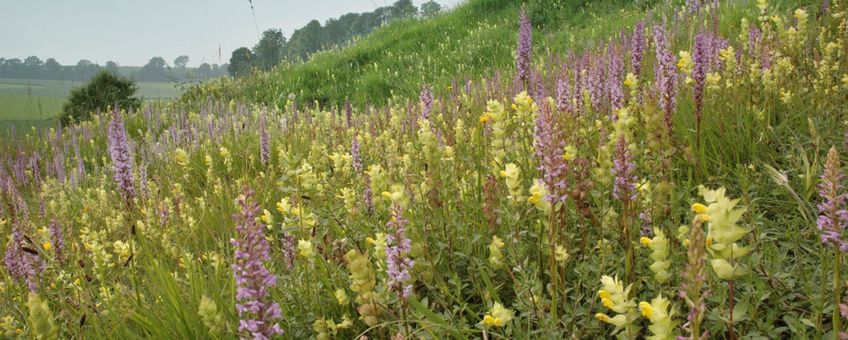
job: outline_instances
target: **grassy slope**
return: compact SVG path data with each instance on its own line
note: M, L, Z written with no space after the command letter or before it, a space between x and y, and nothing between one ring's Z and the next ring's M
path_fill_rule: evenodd
M356 104L368 103L374 105L384 103L394 96L409 97L416 96L422 84L433 84L438 92L447 88L453 80L479 79L483 76L490 76L496 71L509 71L512 67L520 2L504 0L471 0L455 9L429 20L409 20L384 27L344 49L327 51L314 55L308 62L282 65L270 73L258 74L236 81L224 80L191 92L187 99L203 99L210 95L217 98L237 99L268 104L277 104L290 93L298 94L303 101L310 102L316 100L325 104L339 104L348 96ZM630 26L654 1L533 0L527 2L528 12L533 19L536 56L546 51L561 52L594 41L593 37L608 36Z

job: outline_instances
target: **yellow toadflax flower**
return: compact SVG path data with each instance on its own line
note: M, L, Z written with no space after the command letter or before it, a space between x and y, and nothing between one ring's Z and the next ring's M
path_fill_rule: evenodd
M700 185L698 191L708 205L697 204L693 205L693 212L697 206L698 218L709 223L708 232L706 239L707 249L712 258L710 262L716 275L720 278L726 280L731 280L747 274L747 267L735 261L751 252L749 248L740 245L737 243L753 229L737 225L747 208L736 208L739 199L731 199L726 196L726 188L712 190Z
M503 327L513 319L513 311L504 307L501 303L495 302L489 313L484 316L482 323L483 324L488 327Z
M655 274L654 278L660 283L664 283L669 277L668 269L670 266L670 262L668 259L668 248L669 242L662 229L654 228L654 238L642 237L640 239L640 243L653 251L650 256L653 262L649 267Z
M306 258L310 258L314 255L314 251L312 242L308 240L299 240L297 245L298 253L302 256Z
M512 163L508 163L503 170L499 173L501 177L505 178L506 185L509 192L509 197L513 203L522 200L522 195L520 175L520 169L516 164Z
M675 339L672 333L677 323L672 320L675 313L674 309L669 310L670 301L660 295L655 298L650 303L643 301L639 303L639 308L642 316L648 319L651 323L649 330L653 333L645 338L649 340L664 340Z
M624 330L626 337L633 338L635 334L631 324L639 317L636 311L636 304L633 299L628 299L631 287L624 288L622 283L616 278L605 275L601 277L602 288L597 292L600 298L604 307L618 314L617 316L611 317L604 313L599 313L595 315L597 319L603 322L609 323L616 326L616 332Z
M535 183L529 188L530 195L527 200L529 204L533 205L540 211L546 214L550 213L551 206L550 201L546 199L547 194L546 186L539 178L533 182Z
M493 269L498 269L502 268L504 264L503 262L504 258L502 250L505 246L504 242L499 238L497 236L493 236L492 240L489 246L488 246L490 254L488 261L490 265Z

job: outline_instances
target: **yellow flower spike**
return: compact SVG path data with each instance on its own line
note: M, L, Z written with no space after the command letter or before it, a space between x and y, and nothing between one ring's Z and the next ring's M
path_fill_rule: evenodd
M653 310L651 304L645 301L643 301L639 303L639 308L642 316L646 318L650 319L653 313Z
M707 207L703 204L699 203L696 203L691 206L692 211L696 213L697 214L702 214L706 212L707 211Z
M488 314L483 317L482 323L487 326L503 327L512 320L513 316L513 311L504 307L501 303L495 302L493 306L490 310Z

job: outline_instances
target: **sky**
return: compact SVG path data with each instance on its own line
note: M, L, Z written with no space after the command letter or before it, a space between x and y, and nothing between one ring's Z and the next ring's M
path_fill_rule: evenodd
M351 12L369 12L378 7L390 5L396 0L253 0L255 19L248 0L4 0L0 0L0 57L22 59L34 55L44 60L51 57L63 65L73 65L83 58L102 65L111 60L122 66L142 66L153 56L162 56L170 66L178 55L190 56L189 66L196 66L204 62L222 64L227 62L232 51L240 46L251 47L256 43L261 32L270 28L281 28L287 37L314 18L323 24L326 20ZM444 7L452 7L463 0L435 0ZM416 7L428 0L412 0Z

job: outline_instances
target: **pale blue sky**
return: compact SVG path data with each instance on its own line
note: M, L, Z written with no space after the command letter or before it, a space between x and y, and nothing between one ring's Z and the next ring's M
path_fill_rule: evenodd
M0 0L0 57L22 59L33 54L44 60L50 57L56 58L62 65L74 64L82 58L103 65L110 59L124 66L141 66L154 56L162 56L170 65L175 57L184 54L191 56L190 67L204 63L226 63L232 50L242 46L252 47L258 41L256 24L260 32L269 28L282 28L286 36L312 19L317 19L323 24L326 19L352 12L367 12L381 6L391 5L395 0L253 0L256 18L255 24L248 0ZM452 7L462 0L435 0L444 6ZM412 0L418 6L427 0Z

